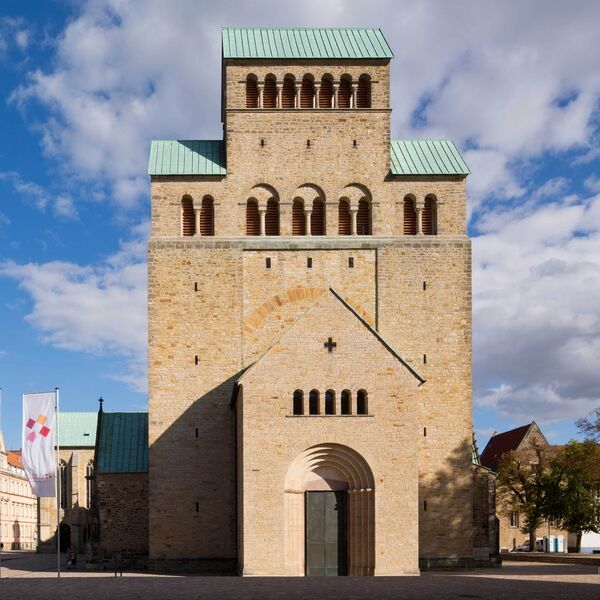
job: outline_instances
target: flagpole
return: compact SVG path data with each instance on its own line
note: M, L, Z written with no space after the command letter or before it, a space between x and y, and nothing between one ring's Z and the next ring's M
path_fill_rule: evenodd
M0 495L0 580L2 575L2 552L3 548L2 539L2 498ZM0 386L0 435L2 435L2 389ZM1 486L0 488L0 494L1 492Z
M57 475L55 479L57 492L56 494L57 510L57 576L59 579L61 575L60 554L60 517L61 497L62 487L61 482L60 459L59 454L60 450L59 431L59 388L55 387L55 407L56 429L55 427L56 435L56 459Z

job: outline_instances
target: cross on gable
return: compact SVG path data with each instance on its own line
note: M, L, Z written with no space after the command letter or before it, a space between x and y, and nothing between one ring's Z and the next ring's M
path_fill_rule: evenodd
M335 342L333 342L332 337L329 337L327 342L324 343L324 347L326 347L330 353L333 351L333 348L337 347L337 343Z

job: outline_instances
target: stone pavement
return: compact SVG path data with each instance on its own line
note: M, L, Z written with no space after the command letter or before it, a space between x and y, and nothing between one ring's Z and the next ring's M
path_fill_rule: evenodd
M330 578L259 578L176 576L125 573L123 577L115 578L113 573L65 572L59 581L56 577L55 556L12 553L9 557L3 556L2 578L0 582L0 600L8 600L29 598L49 600L85 598L95 599L138 598L145 600L174 600L186 598L219 600L231 599L260 600L272 598L290 600L314 598L334 598L338 600L413 599L460 600L464 599L505 600L598 600L600 596L600 575L597 568L584 565L524 563L511 563L501 569L480 569L471 571L423 573L420 577Z

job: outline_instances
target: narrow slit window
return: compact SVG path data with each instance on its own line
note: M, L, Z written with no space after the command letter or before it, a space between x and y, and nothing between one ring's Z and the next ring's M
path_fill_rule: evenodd
M325 415L336 415L335 404L335 392L332 390L327 390L325 394Z
M341 415L352 415L351 404L351 394L349 390L343 390L341 394Z
M357 414L362 415L368 415L368 399L367 392L362 389L357 392Z
M268 257L265 259L265 263L266 269L271 269L271 259L272 258Z
M354 259L353 257L349 257L349 268L354 268Z
M293 415L304 415L304 409L303 390L296 390L293 395Z
M311 390L309 396L309 415L319 415L319 394L318 390Z
M307 259L307 268L312 268L313 264L312 259L313 258L309 257Z

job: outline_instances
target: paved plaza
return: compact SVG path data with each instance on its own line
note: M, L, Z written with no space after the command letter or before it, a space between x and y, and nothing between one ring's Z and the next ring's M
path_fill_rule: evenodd
M392 599L404 600L434 598L438 600L453 599L561 600L583 600L600 598L600 576L598 567L585 565L526 563L508 563L501 569L480 569L471 571L423 573L420 577L378 578L333 577L329 578L260 578L181 576L125 573L116 579L112 572L95 573L83 571L65 571L59 581L56 577L56 556L13 553L3 556L0 586L0 599L5 600L29 598L60 599L91 598L98 599L135 598L168 600L181 598L261 600L271 598L284 598L288 600L315 598L351 599L355 600Z

